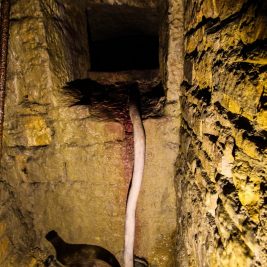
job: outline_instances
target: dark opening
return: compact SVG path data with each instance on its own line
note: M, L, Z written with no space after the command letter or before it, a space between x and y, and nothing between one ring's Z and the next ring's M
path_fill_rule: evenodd
M113 71L132 70L155 69L159 68L159 41L158 32L159 24L157 10L152 8L141 8L131 7L124 5L116 5L96 4L90 6L88 9L89 43L91 66L91 71Z

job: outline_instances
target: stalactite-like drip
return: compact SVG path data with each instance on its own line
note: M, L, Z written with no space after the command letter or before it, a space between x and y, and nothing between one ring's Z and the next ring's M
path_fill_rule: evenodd
M2 155L2 141L3 131L4 113L5 93L6 85L7 63L8 46L9 30L9 18L10 4L9 0L2 0L1 5L1 24L0 29L1 33L0 46L0 159Z
M141 187L142 180L144 168L145 158L145 134L142 122L135 99L131 99L129 107L129 111L131 120L133 125L134 141L134 167L131 186L128 197L126 211L125 234L124 260L124 267L134 267L134 254L133 256L135 233L135 216L138 197Z

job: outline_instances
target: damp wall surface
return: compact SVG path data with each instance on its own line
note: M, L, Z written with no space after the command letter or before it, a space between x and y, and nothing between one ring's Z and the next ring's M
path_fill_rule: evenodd
M2 204L0 218L0 266L36 266L49 254L54 254L53 248L44 238L47 232L54 229L68 242L73 243L98 244L110 250L121 262L123 250L125 211L126 198L130 179L127 164L125 133L122 125L114 121L104 121L95 119L85 107L69 107L62 96L62 87L69 81L85 78L90 67L85 6L93 1L55 1L49 0L14 1L11 7L11 18L7 90L5 110L4 145L1 172L1 196ZM173 266L175 261L176 211L176 199L174 183L175 170L174 166L178 152L180 112L178 86L182 80L182 8L177 7L182 4L175 1L169 6L162 0L161 18L162 22L160 31L161 45L161 67L167 99L163 118L147 119L144 123L147 140L146 162L143 186L138 204L137 217L137 227L135 251L138 256L144 257L154 266ZM146 7L156 7L156 1L105 1L111 4L123 4ZM169 29L169 21L174 21ZM178 21L173 19L178 16Z
M182 115L181 130L181 146L177 169L178 215L178 266L267 266L266 249L267 245L266 212L266 179L267 175L266 140L267 121L266 100L266 28L267 24L266 1L205 1L189 0L185 2L185 74L181 94Z
M8 68L7 92L5 110L4 141L3 157L1 164L1 178L3 186L9 191L9 206L4 218L7 225L6 230L8 245L4 250L6 254L1 258L3 266L23 266L34 265L37 260L29 256L32 254L39 253L47 244L41 245L44 238L44 232L51 228L53 223L49 223L53 218L60 224L64 223L65 219L58 210L63 208L58 203L65 203L60 200L60 183L64 177L63 156L60 144L56 141L64 124L59 102L60 98L59 89L66 80L81 77L85 77L88 66L88 46L84 37L86 33L84 25L86 19L77 6L63 5L55 1L11 1L11 17ZM70 36L78 39L79 43L70 42ZM79 17L79 21L71 18L70 13ZM58 198L54 196L52 192L57 192ZM64 193L66 198L68 194L66 189ZM66 183L66 187L71 186ZM72 219L72 214L68 217Z

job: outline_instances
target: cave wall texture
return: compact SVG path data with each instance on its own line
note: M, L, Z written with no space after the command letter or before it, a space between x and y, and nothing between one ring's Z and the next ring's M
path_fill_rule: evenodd
M196 0L185 0L185 75L181 90L182 119L181 126L181 152L177 160L178 224L178 266L267 266L266 250L267 246L266 230L266 185L267 169L266 138L267 122L266 99L266 71L267 5L266 1Z
M94 243L106 247L122 260L125 204L129 181L129 172L127 164L125 133L121 124L114 121L96 120L85 107L68 107L62 93L62 88L68 81L85 78L90 67L87 35L86 6L90 3L124 4L137 7L159 7L161 20L160 29L160 69L166 93L166 104L163 117L144 121L147 138L146 168L137 211L137 231L136 254L147 258L153 267L236 266L266 266L266 231L266 133L267 129L266 106L266 40L267 36L266 1L240 0L159 0L84 0L78 1L64 0L12 0L11 23L6 104L5 108L4 147L1 168L0 191L0 267L40 266L40 261L54 251L44 237L49 230L55 229L66 241L76 243Z
M156 7L158 1L100 1L12 0L11 16L7 90L5 109L5 118L0 188L2 205L0 212L0 266L40 266L40 262L50 254L54 254L53 248L45 239L45 234L52 229L56 230L67 242L74 243L99 244L114 253L121 262L124 238L125 205L130 177L127 165L125 133L121 124L115 121L96 120L86 107L69 107L62 93L62 87L69 81L85 78L90 67L85 6L89 3L125 4L138 7ZM137 211L137 223L136 254L147 258L152 266L174 266L176 220L176 199L174 183L175 170L174 166L179 148L179 128L180 115L178 85L182 83L183 74L182 53L175 53L174 50L182 51L183 13L181 2L175 2L168 7L163 0L160 15L163 21L160 31L162 64L161 68L166 90L166 98L165 117L145 120L144 125L147 138L147 150L144 180ZM169 21L173 20L173 16L179 16L169 29Z

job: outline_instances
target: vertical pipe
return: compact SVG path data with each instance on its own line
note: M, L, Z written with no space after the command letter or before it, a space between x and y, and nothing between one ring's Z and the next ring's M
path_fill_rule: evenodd
M0 39L0 158L1 160L2 152L2 145L3 131L4 113L5 93L6 85L7 63L8 46L9 30L9 19L10 5L10 1L8 0L2 0L1 5L0 15L1 19L0 23L0 30L1 34Z
M134 256L133 253L134 248L135 228L135 215L138 197L141 188L141 184L143 175L145 158L145 134L141 118L135 101L131 101L129 108L130 117L133 125L134 141L134 167L131 186L128 197L126 211L125 234L124 259L124 267L133 267Z

